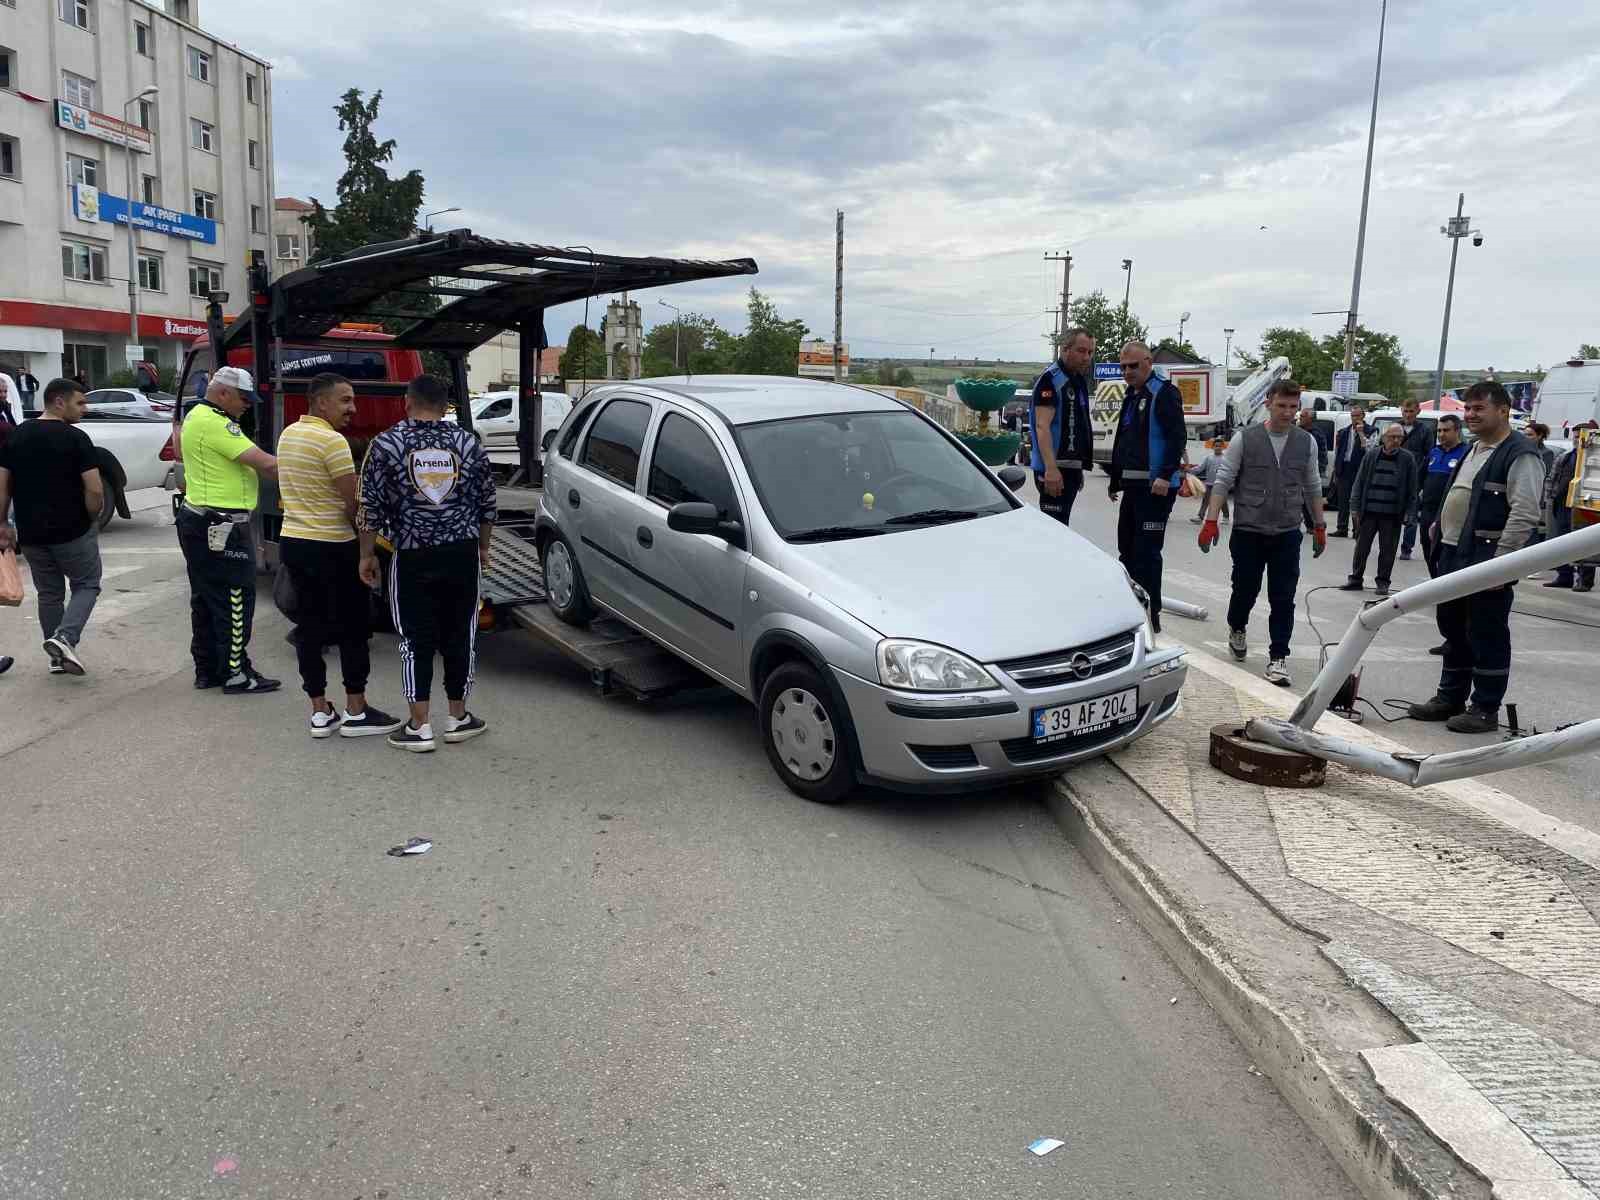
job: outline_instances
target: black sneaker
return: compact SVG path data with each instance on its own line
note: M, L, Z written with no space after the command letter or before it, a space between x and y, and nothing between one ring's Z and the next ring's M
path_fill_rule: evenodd
M1478 734L1494 732L1499 728L1496 711L1473 707L1450 718L1446 723L1446 728L1453 732L1465 734Z
M342 723L341 714L337 708L331 705L325 710L318 710L312 713L308 719L308 731L313 739L326 739L338 732Z
M59 637L52 637L44 641L42 648L50 658L52 666L59 667L63 673L79 676L85 675L85 668L77 656L72 645Z
M252 668L235 676L222 684L222 691L227 695L261 694L275 691L281 687L281 681L263 676Z
M1426 722L1435 722L1446 721L1464 712L1466 707L1464 703L1450 700L1437 694L1429 700L1420 704L1412 704L1407 711L1411 719Z
M1558 575L1555 579L1545 582L1542 586L1546 588L1574 588L1574 580L1570 577L1563 577Z
M1378 597L1383 598L1388 597L1391 593L1389 585L1385 583L1381 583L1377 585L1374 594Z
M416 753L434 752L436 745L431 725L426 723L419 729L408 722L403 727L388 735L387 740L391 746Z
M209 675L197 674L194 679L193 687L197 690L209 690L223 686L221 681Z
M3 674L10 669L14 662L13 656L0 656L0 674Z
M390 734L401 729L406 722L368 704L359 715L345 714L339 733L341 737L352 738Z
M460 743L471 739L487 731L487 723L469 712L459 719L448 716L444 718L445 726L444 740L448 743Z
M1593 581L1585 581L1581 579L1574 583L1571 590L1576 593L1586 593L1593 590L1594 586Z
M1413 556L1411 552L1402 552L1399 556L1400 561L1412 561Z
M1338 587L1338 590L1359 592L1364 590L1364 585L1362 581L1351 579Z

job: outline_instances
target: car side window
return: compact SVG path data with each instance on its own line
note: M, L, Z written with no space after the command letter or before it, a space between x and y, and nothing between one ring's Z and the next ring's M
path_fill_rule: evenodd
M646 433L652 411L648 403L619 399L608 402L594 422L585 441L580 464L629 488L635 487Z
M115 392L104 390L96 390L88 393L85 398L86 404L91 405L120 402L126 398Z
M497 400L486 408L482 414L481 419L496 419L508 416L511 410L511 400L507 399Z
M738 519L740 513L732 481L721 456L707 433L691 420L677 413L669 413L662 422L651 460L648 493L650 499L667 507L686 502L705 502L714 505L722 519Z
M559 455L570 460L583 427L588 420L598 402L591 400L580 406L570 423L558 446Z

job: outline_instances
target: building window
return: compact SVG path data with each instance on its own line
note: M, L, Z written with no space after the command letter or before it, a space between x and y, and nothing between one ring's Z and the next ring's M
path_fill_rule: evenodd
M14 80L15 67L14 58L14 52L6 48L0 48L0 90L11 90L15 87ZM0 0L1 4L5 0Z
M251 232L257 234L265 232L263 217L263 208L259 205L250 205L250 212Z
M282 259L299 260L301 256L301 240L299 234L277 234L276 239L276 257Z
M196 216L212 220L217 220L217 195L196 188L193 193L193 211Z
M142 23L134 22L136 52L142 55L153 57L150 29L149 25Z
M103 247L77 242L63 242L61 247L64 278L83 281L106 282L106 253Z
M20 162L20 149L16 139L5 135L0 135L0 177L13 178L18 177Z
M260 169L260 148L259 143L255 140L249 140L247 147L247 156L248 166L253 169Z
M95 109L95 84L93 80L65 71L62 74L62 98L69 103L91 110Z
M189 268L189 293L194 298L207 299L212 291L221 291L223 286L223 277L221 268L202 264L191 264Z
M259 103L258 90L258 76L252 73L246 75L245 79L246 87L246 96L248 103L255 104Z
M155 122L154 102L149 100L139 100L138 105L138 125L145 130L153 130Z
M91 30L91 0L59 0L58 9L60 19L83 30Z
M160 184L158 176L148 175L142 175L141 200L146 204L160 206Z
M188 72L191 77L202 82L211 83L212 60L210 55L193 46L188 46Z
M98 187L98 164L97 160L69 153L66 157L67 182L69 186L76 184L91 187Z
M170 7L171 14L175 19L187 23L191 23L191 14L189 0L171 0Z
M163 283L163 264L160 256L152 255L139 255L137 262L139 287L143 290L160 292L164 290Z
M191 117L191 143L194 148L210 153L214 153L214 126Z

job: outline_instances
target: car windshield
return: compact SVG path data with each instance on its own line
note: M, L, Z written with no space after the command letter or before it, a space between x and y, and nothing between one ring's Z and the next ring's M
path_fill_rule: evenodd
M966 457L937 429L911 411L823 415L766 422L740 427L737 435L744 460L768 516L780 534L790 541L819 541L876 535L1007 512L1014 504L997 479Z

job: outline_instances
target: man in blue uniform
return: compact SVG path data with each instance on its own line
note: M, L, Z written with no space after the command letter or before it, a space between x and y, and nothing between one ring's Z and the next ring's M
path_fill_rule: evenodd
M1029 412L1033 467L1041 511L1064 524L1069 524L1073 504L1083 485L1084 472L1092 467L1093 433L1090 416L1089 375L1096 341L1085 328L1070 328L1063 337L1058 360L1045 370L1034 383Z
M1140 341L1129 341L1121 350L1120 361L1126 388L1113 446L1109 493L1114 500L1121 495L1117 534L1119 557L1128 573L1149 595L1151 623L1160 631L1162 558L1167 525L1181 481L1187 435L1181 394L1171 381L1154 372L1151 351Z

